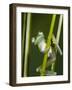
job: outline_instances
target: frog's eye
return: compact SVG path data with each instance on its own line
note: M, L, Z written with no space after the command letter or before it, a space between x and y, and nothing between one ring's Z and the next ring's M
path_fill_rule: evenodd
M33 44L35 42L35 38L33 36L32 41Z
M37 34L42 35L43 35L43 32L40 32Z

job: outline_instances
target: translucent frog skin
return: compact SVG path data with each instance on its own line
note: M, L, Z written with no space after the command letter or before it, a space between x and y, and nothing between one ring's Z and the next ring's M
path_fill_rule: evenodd
M38 32L38 35L37 36L32 38L32 43L36 46L37 46L41 53L43 53L47 52L48 54L48 60L46 66L46 71L45 71L48 76L48 72L53 73L53 72L51 72L47 70L48 66L50 66L56 59L56 54L57 48L61 56L62 54L62 52L59 46L56 42L55 38L53 36L53 40L51 40L51 44L49 49L46 48L46 40L45 40L43 32ZM36 72L41 72L42 65L40 65L40 66L36 68ZM56 76L56 72L54 72L54 73Z
M39 50L40 50L41 53L45 53L47 51L48 52L48 56L50 59L54 57L52 56L55 56L52 50L53 49L51 45L49 49L46 49L46 43L43 32L39 32L37 36L36 37L35 39L33 36L32 41L33 44L34 42L34 45L37 45Z

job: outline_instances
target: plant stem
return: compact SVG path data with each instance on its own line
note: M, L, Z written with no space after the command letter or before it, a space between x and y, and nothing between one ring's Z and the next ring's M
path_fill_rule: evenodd
M61 29L62 21L63 15L60 15L58 27L56 39L57 44L59 44L60 37ZM55 65L55 63L53 63L51 67L51 70L54 71Z
M48 48L49 50L50 47L52 36L54 28L55 18L56 20L56 15L53 15L51 24L50 29L50 30L47 40L47 44L46 48ZM45 74L46 65L48 57L48 52L46 52L44 56L42 67L41 74L41 76L44 76Z
M22 78L24 75L24 61L25 51L24 53L25 45L25 35L26 29L26 25L27 17L26 19L27 14L25 13L23 14L22 15L22 42L21 40L22 44L22 49L21 47L22 53Z
M28 57L29 45L30 32L31 22L31 13L28 13L27 15L27 19L26 32L26 39L25 52L24 65L24 77L28 76L27 75L27 69L28 65L27 67L28 61Z

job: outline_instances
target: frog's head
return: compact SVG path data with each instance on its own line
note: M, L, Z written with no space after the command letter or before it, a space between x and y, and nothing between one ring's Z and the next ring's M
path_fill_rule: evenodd
M43 32L38 32L37 36L36 37L32 37L32 43L34 43L36 45L40 43L40 42L44 40L45 41Z

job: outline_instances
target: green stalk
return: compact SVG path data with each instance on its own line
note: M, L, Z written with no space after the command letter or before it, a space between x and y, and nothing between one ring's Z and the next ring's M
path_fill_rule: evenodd
M26 17L26 13L25 13L23 14L22 15L22 49L21 47L22 53L22 76L24 76L24 72L23 74L24 70L24 53L25 41L24 43L25 39L25 35L26 25L27 18Z
M61 30L62 23L63 15L60 15L59 25L58 26L58 30L56 38L57 39L57 43L59 43Z
M25 35L26 23L26 14L24 14L23 17L23 25L22 36L22 50L25 50L24 49L24 43ZM23 51L22 52L23 55Z
M61 30L62 21L63 15L60 15L60 17L58 27L56 39L56 41L59 45L60 36ZM51 70L54 71L55 65L55 63L53 63L51 67Z
M47 40L47 44L46 48L48 48L49 50L50 47L52 36L54 28L55 18L56 20L56 15L53 15L51 24L50 29L50 30ZM44 56L42 67L41 74L41 76L44 76L45 74L46 65L48 57L48 52L46 52Z
M31 13L28 13L27 16L27 20L26 33L26 39L25 52L25 56L24 60L25 58L24 63L24 77L28 76L27 75L27 69L28 65L27 67L28 61L28 57L29 45L30 32L31 22Z

